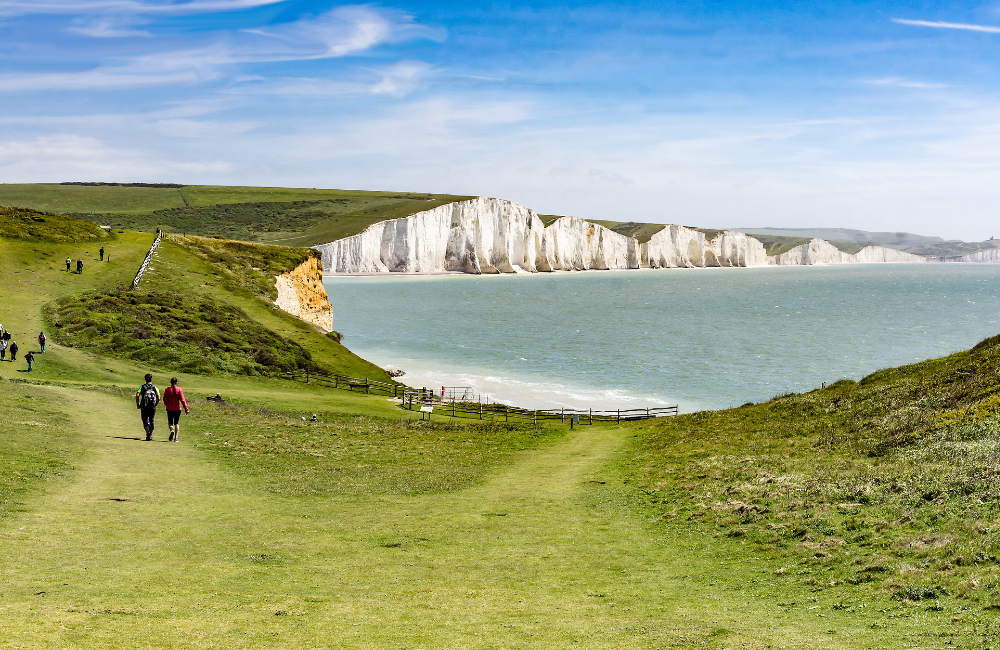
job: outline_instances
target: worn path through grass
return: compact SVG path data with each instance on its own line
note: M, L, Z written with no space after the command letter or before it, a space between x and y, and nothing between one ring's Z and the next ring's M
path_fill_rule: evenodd
M474 489L415 496L373 494L283 498L264 491L250 480L231 475L190 445L166 443L163 422L153 443L142 442L136 413L127 400L107 392L49 387L42 389L70 415L85 451L71 477L56 482L0 527L0 648L259 648L452 648L861 647L903 647L909 619L884 627L872 643L868 618L827 611L822 618L809 608L778 609L774 599L806 598L757 578L735 546L687 534L656 533L627 505L628 493L609 461L628 435L624 429L581 428L552 445L527 452ZM184 437L203 435L196 418L185 420Z

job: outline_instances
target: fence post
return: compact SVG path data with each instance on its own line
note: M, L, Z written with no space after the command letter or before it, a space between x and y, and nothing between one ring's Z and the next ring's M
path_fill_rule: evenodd
M505 422L509 422L509 405L505 405Z
M537 410L534 410L533 413L533 424L537 429Z
M479 419L482 420L483 418L483 411L482 404L480 401L479 406Z
M565 407L562 407L561 412L561 422L565 423Z
M309 371L307 367L306 372L307 384L311 382L310 381Z
M590 408L589 423L591 426L593 422L593 410L594 409Z
M650 410L648 406L646 409L647 413L646 414L648 420L650 417Z
M339 388L339 377L338 375L334 375L335 386L333 387L338 388Z
M452 406L453 404L453 411L452 416L455 417L456 415L456 402L453 396Z
M617 422L620 426L621 418L621 413L620 409L618 409L617 414Z

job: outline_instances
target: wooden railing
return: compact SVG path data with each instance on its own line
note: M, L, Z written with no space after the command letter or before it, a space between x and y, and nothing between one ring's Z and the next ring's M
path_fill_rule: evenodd
M286 377L295 380L303 380L307 383L314 383L340 389L364 391L366 394L377 393L392 395L397 398L402 397L407 387L401 384L341 375L332 375L305 370L284 373Z
M481 419L502 419L506 421L530 421L536 423L544 420L588 424L596 422L617 422L641 420L679 415L679 406L648 408L607 410L559 408L553 409L527 409L496 402L483 403L480 396L476 401L457 399L443 399L432 389L415 389L401 384L341 375L331 375L304 370L285 373L286 377L298 381L304 381L341 389L389 395L402 400L402 407L411 410L418 410L422 407L433 407L435 413L448 416Z

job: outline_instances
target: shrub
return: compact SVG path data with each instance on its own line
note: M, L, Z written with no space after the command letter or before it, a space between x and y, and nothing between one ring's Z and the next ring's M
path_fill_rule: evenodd
M308 351L251 320L242 310L204 294L182 295L160 292L109 291L62 298L46 306L46 316L52 324L53 336L58 343L182 371L202 374L227 373L250 375L276 374L300 369L319 370Z

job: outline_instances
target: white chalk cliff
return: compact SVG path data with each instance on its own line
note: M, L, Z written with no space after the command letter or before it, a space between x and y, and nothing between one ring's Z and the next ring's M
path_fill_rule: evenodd
M989 249L970 254L948 261L952 261L970 263L1000 263L1000 249Z
M724 231L707 241L704 233L677 225L669 225L652 236L649 241L641 245L643 266L654 268L667 268L684 267L688 268L721 266L728 267L739 267L762 266L767 264L766 250L761 242L743 233Z
M784 253L770 257L768 263L774 265L805 265L859 263L904 263L927 262L928 258L888 248L876 246L869 246L864 248L856 254L845 253L826 241L816 238L807 243L795 247Z
M766 254L760 242L742 233L724 231L708 242L703 233L680 226L669 226L645 243L576 217L562 217L546 227L534 211L507 200L482 197L446 205L406 217L373 224L360 234L314 247L321 252L324 273L439 273L443 272L496 273L654 267L753 266L766 265Z
M666 226L645 243L576 217L561 217L546 227L533 210L504 199L482 197L449 204L410 216L376 223L357 235L313 247L321 252L323 273L353 274L462 272L475 274L600 269L736 267L887 262L926 262L927 258L872 245L853 255L844 253L824 240L817 239L770 258L760 241L744 233L723 230L708 240L703 232L677 225Z

